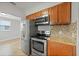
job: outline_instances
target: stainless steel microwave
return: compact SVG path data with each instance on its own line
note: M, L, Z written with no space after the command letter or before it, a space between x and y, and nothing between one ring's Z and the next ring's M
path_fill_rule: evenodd
M49 19L50 21L49 16L43 16L45 17L40 17L36 19L35 24L36 25L49 25L50 23Z

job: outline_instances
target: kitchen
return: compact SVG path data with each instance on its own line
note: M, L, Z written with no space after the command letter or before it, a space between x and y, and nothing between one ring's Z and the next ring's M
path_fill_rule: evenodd
M30 29L30 35L29 33L30 37L30 43L32 44L29 44L30 47L29 52L30 50L29 55L34 56L76 56L77 53L76 53L77 33L77 17L76 19L77 15L76 17L77 12L74 11L78 8L74 6L78 6L77 5L76 3L66 2L64 3L60 3L56 5L52 6L54 7L45 8L39 11L38 11L26 16L26 20L30 20L31 24L30 27L29 31Z
M6 21L8 20L11 21L7 23L11 24L7 27L11 27L10 30L11 31L0 31L0 49L0 53L1 51L0 55L5 55L12 56L10 55L14 56L12 55L19 56L78 56L79 54L79 46L78 35L77 31L78 27L77 28L78 24L78 5L79 3L77 2L3 2L5 3L0 3L0 12L1 10L0 14L4 14L0 16L0 20L2 16L5 16L3 17L2 22L4 18L5 21L2 23L8 22ZM6 18L8 17L5 17L9 14L10 16L8 16L9 19ZM16 51L12 52L12 50L9 50L12 49ZM11 19L10 15L11 16L13 17ZM10 51L11 53L7 52ZM0 30L2 28L1 26ZM5 40L3 41L1 41L1 40ZM7 44L4 43L8 42L7 43ZM6 40L3 39L8 39ZM3 53L6 52L8 53ZM0 21L1 23L1 19ZM5 33L6 32L8 33ZM14 40L11 40L12 39ZM3 45L4 44L6 45ZM1 46L2 45L4 46Z

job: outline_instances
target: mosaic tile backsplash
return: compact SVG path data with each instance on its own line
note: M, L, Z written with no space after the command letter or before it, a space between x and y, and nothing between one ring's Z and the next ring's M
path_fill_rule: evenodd
M73 23L69 25L59 25L51 26L51 37L53 40L57 40L58 42L58 40L63 42L76 44L77 31L77 23Z

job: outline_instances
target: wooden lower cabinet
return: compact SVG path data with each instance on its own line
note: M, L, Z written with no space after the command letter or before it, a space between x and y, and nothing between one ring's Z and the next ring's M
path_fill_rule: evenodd
M76 55L76 51L75 46L65 44L57 42L56 42L49 40L48 41L48 56L75 56Z

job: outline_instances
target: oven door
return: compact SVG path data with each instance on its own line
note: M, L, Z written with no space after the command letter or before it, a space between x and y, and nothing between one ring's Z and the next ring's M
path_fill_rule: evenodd
M47 53L46 48L47 50L47 42L48 41L35 38L32 38L31 43L32 43L31 48L32 46L32 52L37 54L38 55L42 56L43 55L47 55L46 51Z

